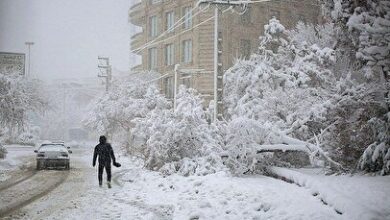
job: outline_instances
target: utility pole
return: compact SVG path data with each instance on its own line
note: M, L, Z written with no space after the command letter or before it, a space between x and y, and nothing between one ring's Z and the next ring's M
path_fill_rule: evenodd
M176 103L177 98L177 94L178 78L178 73L180 64L176 64L174 68L174 111L176 111L176 109L177 101Z
M34 44L34 42L25 42L25 46L26 44L28 48L28 72L27 77L29 77L31 73L31 46L35 45Z
M216 122L218 115L218 81L217 83L218 77L218 63L219 59L218 52L219 51L218 44L218 25L219 27L218 19L219 11L218 7L215 6L214 13L214 58L214 114L213 118L214 122Z
M98 77L102 77L106 79L105 86L106 84L106 90L107 94L111 85L112 73L112 68L110 64L110 61L108 57L98 57L99 64L98 67L100 72L98 73Z
M223 117L223 104L222 100L223 88L223 67L221 58L222 52L222 34L220 37L219 30L219 12L218 5L223 6L236 7L240 7L245 11L247 9L247 5L255 3L268 2L272 0L258 0L254 1L248 0L237 1L223 0L199 0L197 4L199 5L204 4L211 4L215 6L214 13L214 73L214 111L213 118L214 122Z

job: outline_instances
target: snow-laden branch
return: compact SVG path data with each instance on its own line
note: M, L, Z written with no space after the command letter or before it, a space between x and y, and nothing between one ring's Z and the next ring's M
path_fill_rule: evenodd
M303 141L290 137L283 135L281 137L280 135L280 140L284 143L289 145L296 146L306 147L311 153L317 153L323 157L326 161L328 161L332 168L335 168L339 170L344 170L343 166L339 163L335 161L331 158L328 155L322 148L320 148L318 142L316 145Z

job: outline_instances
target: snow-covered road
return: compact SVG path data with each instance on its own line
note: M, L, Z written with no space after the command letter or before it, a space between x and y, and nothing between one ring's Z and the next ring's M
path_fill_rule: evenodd
M72 167L70 171L42 171L32 174L26 171L26 175L33 175L25 180L0 192L0 193L16 191L14 198L8 197L9 204L21 198L30 197L24 191L36 193L38 189L47 188L46 193L29 201L8 214L4 219L181 219L301 219L349 219L348 209L343 209L343 214L337 213L334 207L326 204L305 187L300 187L295 184L290 184L280 180L263 176L241 177L232 177L224 173L218 173L213 175L184 177L176 175L164 176L160 173L148 171L142 168L138 162L122 156L119 160L123 166L113 170L113 188L109 189L105 186L101 188L98 187L96 176L96 168L91 167L92 148L75 149L72 158ZM1 194L0 208L8 205ZM56 187L49 190L60 178L64 178ZM350 206L354 206L352 200Z

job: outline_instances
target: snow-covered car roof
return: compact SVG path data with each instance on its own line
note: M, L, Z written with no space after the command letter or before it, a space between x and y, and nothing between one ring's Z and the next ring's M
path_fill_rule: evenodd
M42 152L45 151L52 151L67 152L67 150L63 145L57 144L45 144L47 145L42 145L39 149L38 151Z

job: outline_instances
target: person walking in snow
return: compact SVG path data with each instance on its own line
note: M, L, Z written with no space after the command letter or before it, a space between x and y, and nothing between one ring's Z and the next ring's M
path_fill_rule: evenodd
M98 162L99 162L98 169L98 178L100 188L102 185L102 178L104 168L106 170L108 187L111 188L111 158L114 165L115 166L119 167L121 165L120 164L116 162L115 156L113 150L111 146L107 141L106 137L104 136L100 136L99 140L99 144L95 147L94 151L93 160L93 167L95 167L97 157L99 157Z

